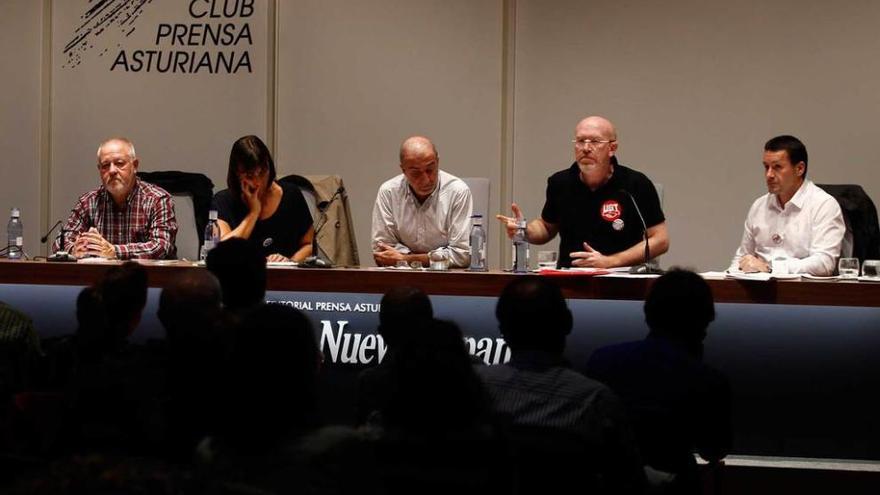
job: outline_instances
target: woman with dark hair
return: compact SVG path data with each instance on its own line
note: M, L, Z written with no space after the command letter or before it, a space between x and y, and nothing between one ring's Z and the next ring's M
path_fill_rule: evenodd
M301 261L312 254L311 244L314 234L313 221L306 202L296 185L283 185L276 181L276 172L273 159L266 145L257 136L249 135L236 140L231 150L227 177L227 189L218 192L214 198L214 207L217 211L222 241L235 237L246 239L255 244L268 261Z

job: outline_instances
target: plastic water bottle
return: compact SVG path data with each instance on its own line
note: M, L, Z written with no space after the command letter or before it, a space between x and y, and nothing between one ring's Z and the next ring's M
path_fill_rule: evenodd
M470 245L470 262L469 271L487 271L485 252L486 250L486 233L482 225L482 215L472 215L472 226L469 239Z
M23 249L23 225L20 219L20 210L17 208L12 208L11 213L11 217L7 225L7 233L8 237L7 250L7 258L10 260L18 260L22 259Z
M209 251L215 247L220 241L220 231L217 219L218 215L216 210L209 210L209 220L204 233L204 241L200 253L200 260L205 260Z
M516 273L524 273L528 272L529 244L526 238L526 226L527 224L525 219L521 219L517 221L517 228L513 237L513 271Z

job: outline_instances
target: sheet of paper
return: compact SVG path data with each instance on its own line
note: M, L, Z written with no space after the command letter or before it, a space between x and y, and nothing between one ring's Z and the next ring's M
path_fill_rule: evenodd
M298 263L293 261L275 261L273 262L267 262L267 267L294 267L298 266Z

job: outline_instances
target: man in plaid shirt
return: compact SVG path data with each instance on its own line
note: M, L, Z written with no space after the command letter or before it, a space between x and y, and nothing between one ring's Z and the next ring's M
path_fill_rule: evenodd
M99 257L114 259L172 259L176 257L175 239L178 227L175 217L173 200L168 192L159 187L139 180L136 174L139 163L131 140L123 138L113 138L101 144L97 152L98 165L102 186L81 196L73 208L60 237L53 246L53 251L66 250L76 258Z

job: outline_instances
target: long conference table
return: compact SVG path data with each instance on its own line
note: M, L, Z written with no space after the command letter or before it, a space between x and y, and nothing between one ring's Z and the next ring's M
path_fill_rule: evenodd
M732 383L735 439L733 453L743 455L880 460L880 283L825 281L747 281L722 278L706 278L715 296L717 317L705 342L705 361L724 372ZM468 350L489 366L509 359L509 350L498 331L493 311L501 289L515 277L530 276L497 271L471 273L457 270L442 272L368 268L305 269L284 267L268 269L266 301L296 307L310 316L325 357L323 411L328 421L351 421L356 377L361 370L382 360L387 349L375 331L381 294L391 287L405 285L419 287L430 295L437 317L454 321L462 328ZM581 369L594 349L605 345L643 338L647 331L642 310L643 298L654 279L620 276L553 278L563 291L574 314L574 329L567 342L566 356L575 369ZM57 263L0 261L0 299L30 314L39 333L45 337L75 332L75 299L81 288L97 281L112 264ZM151 288L144 317L134 337L137 341L164 337L155 313L160 290L188 270L205 269L188 262L145 263Z

